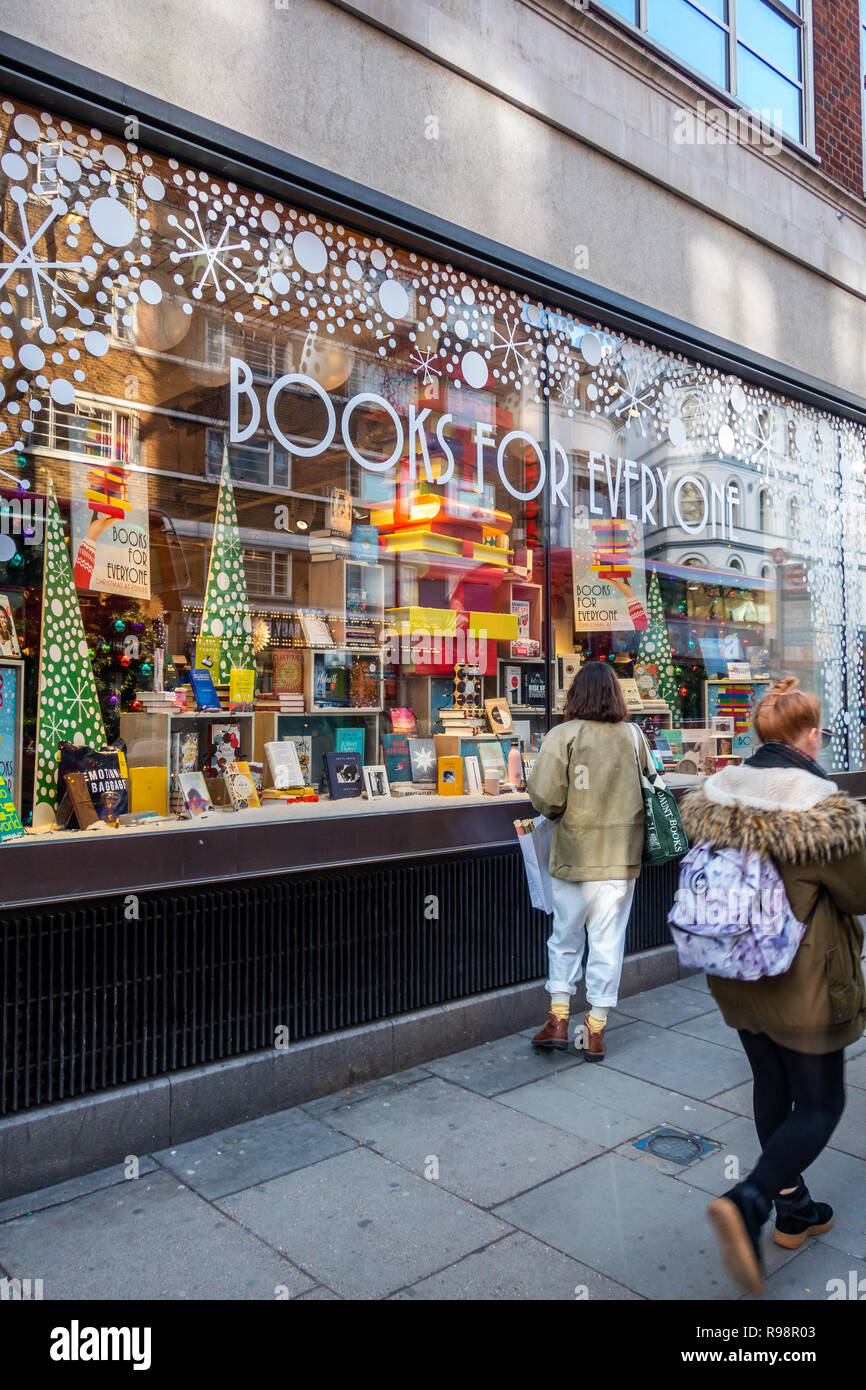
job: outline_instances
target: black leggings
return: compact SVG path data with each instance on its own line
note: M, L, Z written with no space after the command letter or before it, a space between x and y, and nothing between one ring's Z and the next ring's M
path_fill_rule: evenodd
M765 1035L740 1030L739 1034L754 1076L753 1104L755 1124L763 1152L749 1178L766 1196L773 1198L783 1189L796 1187L804 1170L819 1156L829 1140L842 1114L845 1103L842 1050L822 1055L803 1054L778 1045Z

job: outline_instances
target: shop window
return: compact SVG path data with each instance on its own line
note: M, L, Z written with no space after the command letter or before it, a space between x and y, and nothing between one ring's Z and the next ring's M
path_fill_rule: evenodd
M826 652L846 653L849 691L862 687L856 565L842 567L835 517L856 515L866 454L858 429L434 260L186 168L178 184L167 156L137 152L156 184L115 170L117 195L141 197L132 234L127 219L107 217L104 227L132 238L125 249L98 241L89 215L37 244L43 303L34 303L32 276L11 273L7 351L15 365L1 406L7 449L3 490L41 501L56 493L75 585L42 594L42 553L22 546L0 553L0 595L13 614L27 674L21 809L39 828L64 811L56 803L58 741L80 732L90 746L122 738L127 746L134 811L150 809L169 819L209 807L214 825L233 805L226 747L247 767L269 806L281 791L265 750L283 744L295 796L331 798L334 813L384 766L398 812L405 799L519 787L582 662L598 659L615 671L631 718L641 722L666 768L682 764L684 741L702 745L700 776L754 746L751 712L773 673L791 671L824 701L827 726L842 727L841 684ZM788 442L822 433L828 454L845 463L813 493L814 464ZM247 229L227 251L220 239L230 196ZM827 770L857 770L861 750L835 743ZM134 263L142 293L133 311L121 276ZM735 738L722 746L711 725L717 714L735 722ZM737 411L733 441L720 431L729 405ZM0 128L8 134L16 103L0 104ZM86 707L75 729L57 711ZM695 5L705 19L726 23L708 4Z

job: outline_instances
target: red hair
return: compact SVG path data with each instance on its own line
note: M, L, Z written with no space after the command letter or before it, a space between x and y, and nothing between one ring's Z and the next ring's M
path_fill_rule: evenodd
M752 724L761 742L776 741L793 744L809 729L821 727L821 707L817 697L799 689L799 681L794 677L787 677L776 682L755 708Z

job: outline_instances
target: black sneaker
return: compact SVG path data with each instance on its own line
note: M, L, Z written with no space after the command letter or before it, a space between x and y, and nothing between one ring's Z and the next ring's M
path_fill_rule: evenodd
M722 1247L723 1258L730 1273L739 1286L755 1297L760 1296L765 1288L760 1249L760 1231L772 1208L772 1201L752 1183L747 1180L738 1184L727 1194L711 1203L708 1208L708 1216Z
M809 1236L817 1236L829 1230L834 1225L833 1210L828 1204L814 1201L801 1177L797 1190L785 1196L777 1196L774 1200L776 1215L774 1237L775 1243L788 1249L798 1249Z

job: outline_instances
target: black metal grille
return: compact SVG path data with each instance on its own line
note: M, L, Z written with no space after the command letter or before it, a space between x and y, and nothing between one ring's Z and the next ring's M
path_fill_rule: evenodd
M4 1114L272 1046L278 1026L294 1041L543 976L548 919L529 905L519 851L509 850L313 875L292 875L165 894L141 894L136 918L131 900L120 898L0 918L0 1113ZM675 891L675 870L670 866L641 876L626 947L631 952L668 941L664 920Z

